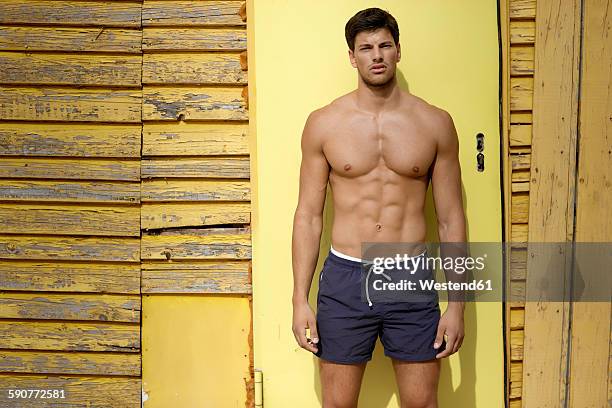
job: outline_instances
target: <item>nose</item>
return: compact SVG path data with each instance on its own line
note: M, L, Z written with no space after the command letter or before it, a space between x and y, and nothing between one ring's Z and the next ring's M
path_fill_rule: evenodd
M378 48L374 48L373 50L373 54L372 59L373 57L373 62L378 63L382 62L383 57L382 54L381 50Z

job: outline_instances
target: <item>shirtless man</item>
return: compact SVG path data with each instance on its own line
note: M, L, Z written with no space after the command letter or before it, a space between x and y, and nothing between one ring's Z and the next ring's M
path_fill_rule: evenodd
M465 242L466 238L458 154L458 139L452 118L448 113L399 88L396 79L396 65L400 58L399 33L396 20L389 13L377 8L370 8L359 12L347 22L345 31L351 65L359 71L357 89L312 112L307 119L301 141L302 157L298 203L294 218L292 251L294 284L293 301L293 331L299 346L319 356L323 408L356 407L364 371L379 333L387 356L391 357L403 408L437 408L437 390L441 359L455 353L462 344L464 333L464 302L451 301L441 317L438 302L415 308L408 303L370 305L359 298L361 275L361 242L401 242L424 243L426 238L425 201L429 180L432 184L440 242ZM318 257L327 182L333 192L334 216L331 239L332 243L320 281L316 317L307 300Z

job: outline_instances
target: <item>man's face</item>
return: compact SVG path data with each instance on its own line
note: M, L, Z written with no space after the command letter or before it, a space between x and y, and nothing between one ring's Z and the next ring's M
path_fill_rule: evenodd
M357 68L360 76L367 85L372 86L384 86L395 77L396 65L400 60L400 45L395 45L393 38L390 32L387 28L381 28L374 31L363 31L358 33L355 39L355 51L349 50L349 56L353 67Z

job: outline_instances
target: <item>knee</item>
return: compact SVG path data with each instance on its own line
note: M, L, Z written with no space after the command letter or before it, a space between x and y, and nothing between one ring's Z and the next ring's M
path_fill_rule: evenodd
M351 397L343 397L339 395L332 395L323 398L322 408L357 408L358 404L357 405L357 400Z
M409 399L401 399L401 408L438 408L436 395L430 395L422 394L424 395L414 396Z

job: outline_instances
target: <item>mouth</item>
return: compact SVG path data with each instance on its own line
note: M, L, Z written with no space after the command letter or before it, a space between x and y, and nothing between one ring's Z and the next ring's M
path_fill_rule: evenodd
M386 66L378 64L371 67L371 71L376 74L378 74L383 72L386 70Z

